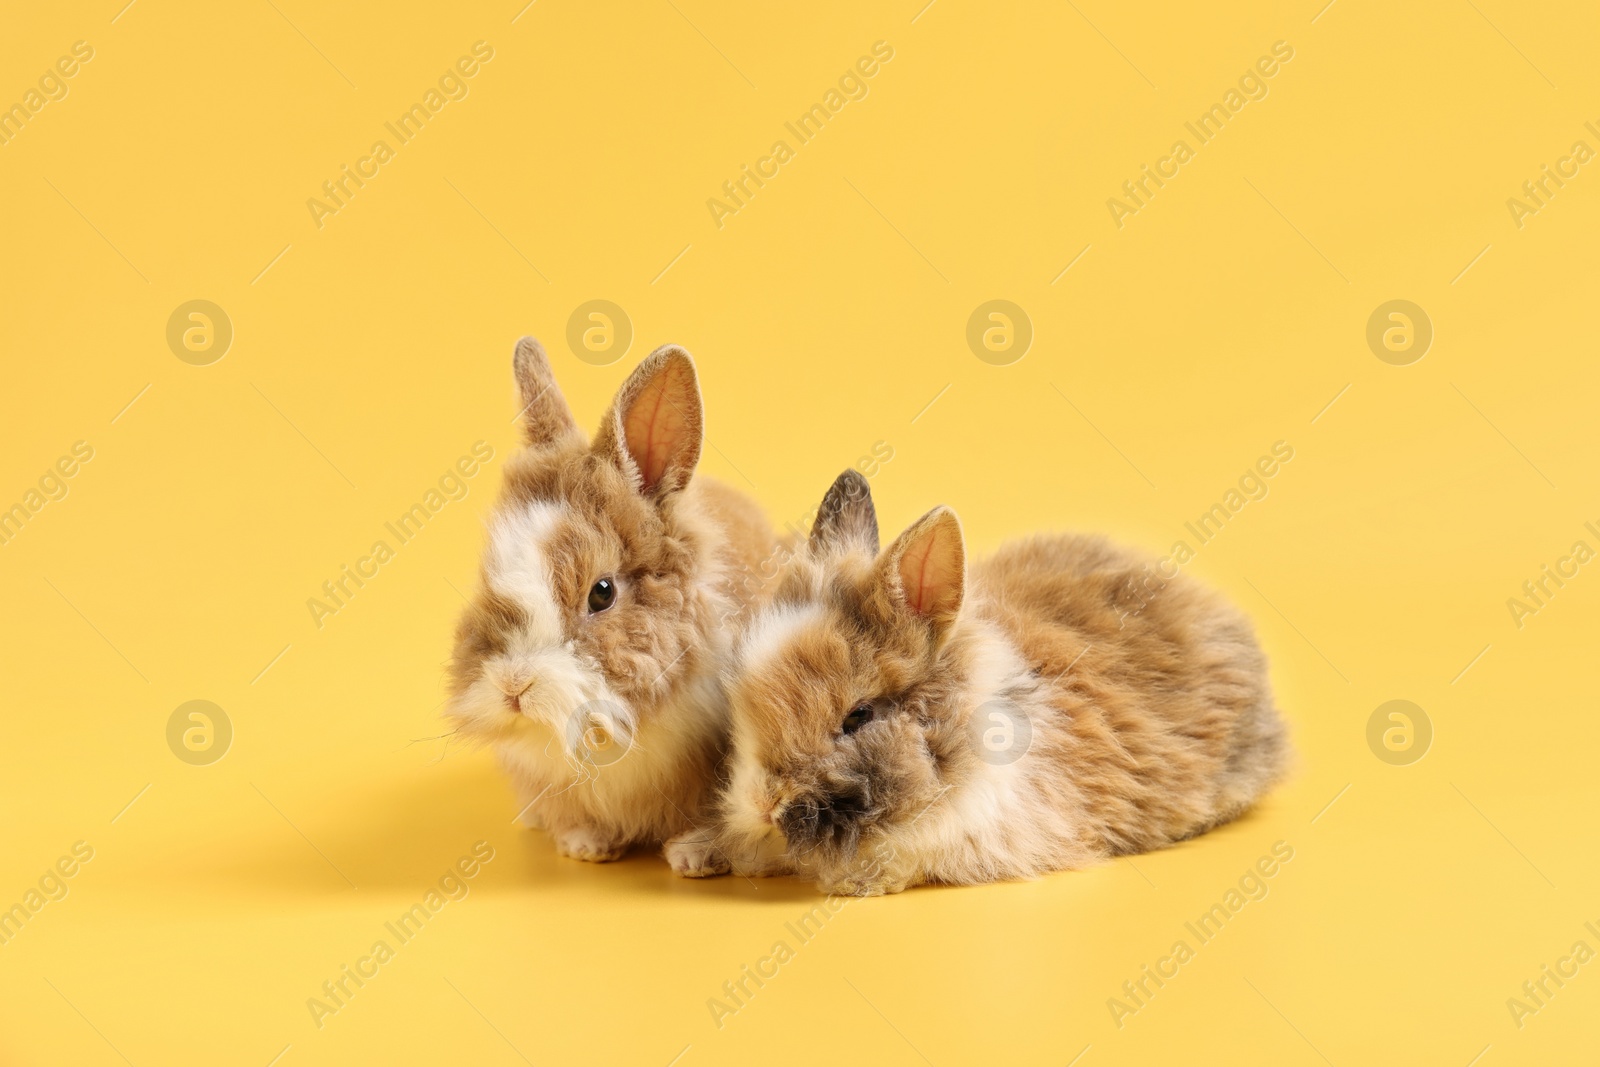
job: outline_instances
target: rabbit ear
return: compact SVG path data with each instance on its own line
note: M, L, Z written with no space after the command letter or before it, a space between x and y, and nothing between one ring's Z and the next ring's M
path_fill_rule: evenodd
M867 480L858 470L850 468L841 473L825 495L819 507L810 535L809 543L812 554L817 555L832 549L859 546L876 556L879 549L879 534L875 510Z
M575 421L557 385L548 359L540 343L532 337L523 337L517 344L514 352L513 367L522 407L519 416L527 444L537 446L556 444L564 438L579 432Z
M884 552L878 564L880 577L887 587L892 602L903 611L930 620L940 631L955 620L962 606L965 583L965 557L963 537L959 521L952 509L941 506L930 511L912 525Z
M622 386L605 417L594 445L595 451L610 458L648 499L660 500L687 485L700 457L703 439L703 408L694 365L688 351L670 344L655 351L638 366Z

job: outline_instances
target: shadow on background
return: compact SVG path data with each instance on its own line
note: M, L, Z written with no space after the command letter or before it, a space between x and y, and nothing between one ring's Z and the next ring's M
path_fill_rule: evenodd
M771 902L821 898L813 887L789 878L682 879L671 871L657 848L636 848L616 863L590 864L558 856L548 835L512 822L517 807L505 778L489 758L464 754L410 769L386 781L382 789L352 793L328 790L310 802L282 785L245 781L237 784L262 811L264 832L188 837L147 853L131 874L137 883L168 896L178 884L193 893L241 893L276 898L319 898L330 902L368 893L420 898L463 861L480 869L469 881L473 894L512 895L521 893L675 897L713 901L740 900ZM476 843L486 841L495 853L488 863L473 860Z

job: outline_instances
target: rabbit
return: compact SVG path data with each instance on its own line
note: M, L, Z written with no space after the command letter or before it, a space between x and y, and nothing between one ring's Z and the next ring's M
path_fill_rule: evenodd
M722 676L734 639L761 592L760 574L777 551L775 536L760 508L742 493L694 474L703 442L703 411L694 362L683 348L665 345L643 360L620 388L591 443L579 429L555 381L549 360L536 339L523 338L512 362L523 408L519 416L525 445L506 461L501 493L489 516L479 585L457 626L445 714L458 736L491 745L514 785L523 824L548 830L559 854L586 861L613 861L634 845L663 844L673 868L689 873L708 862L705 838L677 838L702 821L726 746L729 710Z
M721 848L714 861L744 875L797 873L834 895L878 895L925 883L970 884L1029 877L1170 845L1237 817L1285 774L1290 747L1269 688L1265 658L1246 619L1217 595L1092 536L1042 536L1009 544L968 571L960 522L948 507L927 512L881 553L870 488L858 472L848 469L834 482L819 511L806 549L786 562L769 601L742 637L731 680L732 736L728 775L709 834Z

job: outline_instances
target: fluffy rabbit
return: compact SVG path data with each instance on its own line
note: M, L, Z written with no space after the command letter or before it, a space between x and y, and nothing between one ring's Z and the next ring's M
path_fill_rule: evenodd
M953 511L936 507L880 554L875 516L865 478L846 470L825 497L806 550L787 564L769 603L742 640L732 684L733 726L730 780L721 798L716 841L739 873L798 872L831 893L873 896L924 883L968 884L1030 876L1169 845L1238 816L1284 773L1290 750L1269 689L1265 660L1246 619L1215 595L1094 538L1053 536L1013 543L967 572L961 528Z
M514 361L525 447L506 461L502 492L490 516L479 589L458 623L447 714L460 736L492 744L516 787L522 822L549 830L560 854L593 862L617 859L630 845L668 842L668 858L686 874L706 865L705 838L669 842L703 816L726 744L728 713L721 673L761 586L755 576L776 548L772 531L756 505L742 494L694 473L702 445L702 406L693 360L681 347L665 346L648 356L622 385L591 444L578 429L540 344L527 337L516 346Z

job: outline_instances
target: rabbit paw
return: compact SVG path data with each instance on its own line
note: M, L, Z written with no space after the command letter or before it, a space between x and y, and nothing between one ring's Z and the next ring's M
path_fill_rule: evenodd
M568 858L589 862L609 862L619 859L626 851L626 844L613 841L590 829L575 829L557 832L553 836L557 853Z
M685 877L699 878L728 874L731 868L727 858L714 844L710 833L703 830L689 830L672 837L664 844L664 854L674 872Z
M896 881L880 877L875 878L863 875L845 878L820 886L823 892L831 896L868 897L899 893L906 889L909 883L903 880Z

